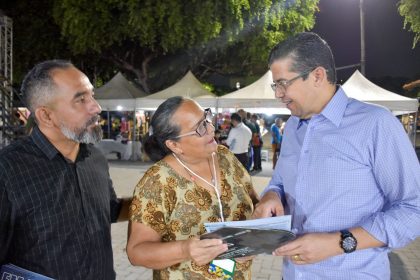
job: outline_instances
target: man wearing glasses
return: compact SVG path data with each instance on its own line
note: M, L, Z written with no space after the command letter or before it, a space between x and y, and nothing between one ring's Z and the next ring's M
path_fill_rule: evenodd
M418 160L404 129L397 119L385 108L349 98L341 87L336 85L336 74L333 56L328 44L315 33L300 33L275 46L269 55L269 64L273 77L272 87L276 97L290 109L292 115L285 126L281 155L270 182L254 213L256 217L288 214L292 215L292 229L298 236L295 240L275 250L274 255L284 256L283 279L390 279L389 251L406 245L420 235L420 169Z

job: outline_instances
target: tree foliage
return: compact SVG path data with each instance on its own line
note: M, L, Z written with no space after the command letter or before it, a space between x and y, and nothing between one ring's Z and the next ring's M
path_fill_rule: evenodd
M60 29L55 23L52 17L45 16L45 14L51 14L52 10L52 0L27 1L19 0L14 2L9 0L6 6L3 7L5 14L13 20L13 64L14 80L17 81L21 80L28 69L38 62L49 58L60 57L68 57L69 53L64 43L60 39Z
M420 1L418 0L401 0L398 4L398 10L400 14L400 15L404 17L404 28L409 30L414 33L413 48L414 48L419 41L420 39Z
M18 20L28 11L38 14L27 20L21 31L24 46L19 51L22 55L22 61L33 63L31 59L25 61L25 56L29 58L34 45L43 49L36 56L43 57L59 57L73 59L87 73L106 80L116 71L122 71L130 76L147 92L153 92L171 84L190 69L203 80L215 72L224 75L243 75L262 74L267 69L266 62L269 51L272 46L292 34L311 29L315 21L314 14L317 10L318 0L191 0L187 1L177 0L42 0L32 1L16 0L22 7L15 12ZM43 40L36 35L45 33ZM34 6L42 2L42 9ZM31 26L34 17L38 23Z
M14 83L17 88L24 76L30 68L32 68L35 64L48 59L67 59L72 61L86 72L93 75L97 67L106 69L106 65L101 63L97 56L88 52L83 55L76 55L68 48L68 44L62 36L60 28L56 23L53 17L53 6L54 0L39 0L33 1L17 0L15 1L6 1L1 7L4 13L13 20L13 71Z
M230 0L226 1L210 0L193 0L189 1L175 0L128 0L124 1L114 0L64 0L55 2L54 17L73 52L80 54L94 52L106 59L110 60L120 69L132 72L145 91L152 91L149 81L154 81L159 85L165 85L165 78L175 71L177 78L189 68L197 74L209 74L215 72L227 74L236 73L248 74L257 66L264 65L270 48L276 43L293 33L311 29L314 24L314 14L317 9L318 0L281 0L277 1L259 0Z

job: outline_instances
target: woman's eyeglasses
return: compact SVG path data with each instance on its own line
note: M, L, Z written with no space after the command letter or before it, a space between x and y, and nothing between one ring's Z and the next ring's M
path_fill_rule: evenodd
M197 134L200 138L201 137L208 133L208 129L209 125L213 126L212 120L213 116L210 108L208 108L204 110L204 116L203 121L201 121L196 130L183 134L179 135L174 139L180 138L186 136L193 135Z

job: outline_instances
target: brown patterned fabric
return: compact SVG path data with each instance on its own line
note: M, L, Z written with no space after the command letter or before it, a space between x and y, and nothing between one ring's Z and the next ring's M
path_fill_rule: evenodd
M130 209L130 219L134 222L139 222L149 226L160 234L163 242L182 240L205 233L204 222L217 222L220 216L218 202L216 195L179 175L164 161L159 161L150 168L136 186L132 203ZM250 218L254 208L251 197L253 189L250 175L230 151L225 146L218 146L217 156L220 169L221 187L221 198L225 221L245 220ZM191 261L187 261L161 270L153 270L153 279L218 279L218 277L208 273L208 265L199 266ZM251 261L236 264L235 279L251 279Z

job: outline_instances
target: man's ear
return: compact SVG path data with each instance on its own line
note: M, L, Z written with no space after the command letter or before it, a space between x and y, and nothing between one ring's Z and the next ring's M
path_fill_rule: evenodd
M320 86L321 85L327 81L327 73L325 68L321 67L318 67L312 72L314 76L314 81L316 86Z
M37 122L41 125L48 127L52 127L53 125L53 121L51 117L52 112L47 107L41 106L42 107L38 107L35 111L35 115Z
M172 140L167 140L166 139L165 144L167 147L169 149L174 153L178 155L183 154L183 151L179 142Z

